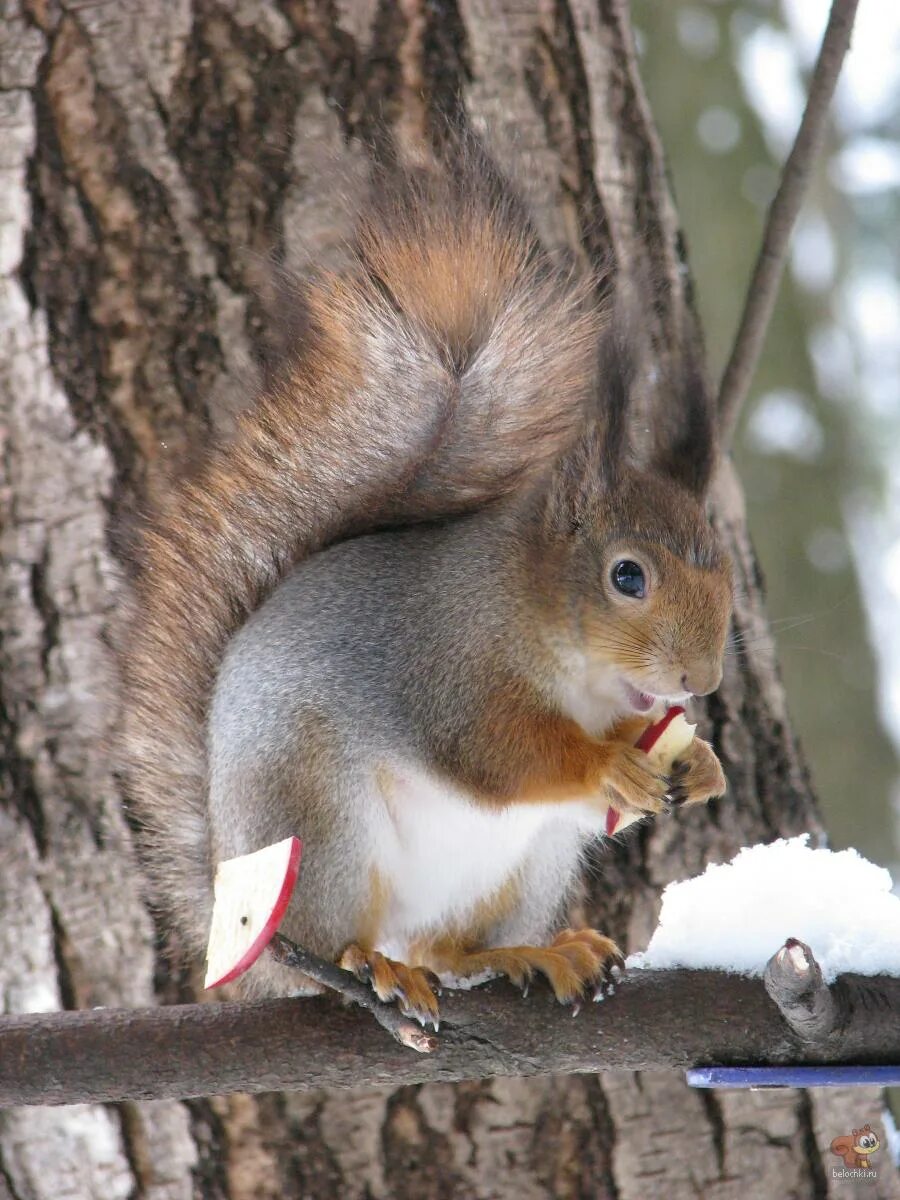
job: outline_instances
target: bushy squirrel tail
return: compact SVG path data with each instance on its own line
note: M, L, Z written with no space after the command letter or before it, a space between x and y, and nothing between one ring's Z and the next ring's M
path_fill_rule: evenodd
M133 810L144 830L144 854L157 900L179 928L192 954L206 943L213 871L205 806L207 779L205 724L215 675L229 639L295 564L332 542L379 526L432 519L484 506L549 466L578 433L595 384L598 335L603 321L591 277L560 265L545 251L518 200L483 156L471 155L447 174L392 171L381 176L358 218L347 269L320 274L297 290L292 300L303 308L298 341L242 416L232 437L208 450L191 477L179 483L141 535L134 591L123 642L125 772Z

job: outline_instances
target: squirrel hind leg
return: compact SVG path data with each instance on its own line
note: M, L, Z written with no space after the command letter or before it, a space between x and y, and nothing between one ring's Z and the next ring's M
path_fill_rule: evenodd
M593 929L565 929L547 946L507 946L473 950L452 946L434 947L429 963L441 977L470 981L473 977L503 975L526 992L534 974L544 975L560 1004L577 1006L587 996L598 999L613 983L613 968L623 969L625 963L621 952L612 940Z
M439 1019L439 1008L436 993L440 984L435 975L426 968L409 966L401 962L391 959L377 951L364 949L357 944L347 946L338 964L362 981L370 984L379 999L386 1003L396 1000L402 1013L417 1020L424 1026L429 1023L437 1030Z

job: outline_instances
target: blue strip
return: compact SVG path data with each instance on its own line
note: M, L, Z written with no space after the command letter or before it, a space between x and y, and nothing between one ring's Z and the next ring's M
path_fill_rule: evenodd
M841 1086L900 1086L900 1065L894 1066L786 1066L764 1067L706 1067L689 1069L685 1074L689 1086L701 1088L723 1087L728 1088L789 1087L799 1088Z

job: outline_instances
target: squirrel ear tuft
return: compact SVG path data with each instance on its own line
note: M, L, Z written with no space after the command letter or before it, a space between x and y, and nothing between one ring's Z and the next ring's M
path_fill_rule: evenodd
M591 430L581 436L559 457L554 465L544 507L544 518L551 529L566 536L574 534L589 519L591 498L596 492L596 480L599 473L597 454L597 440Z
M584 430L555 463L547 513L553 526L573 533L589 519L599 493L616 490L630 461L629 408L636 363L634 352L627 342L626 332L614 313L608 316L599 341L595 384L592 398L587 408Z
M699 500L703 499L711 481L717 458L716 428L708 385L696 360L689 353L683 361L679 384L666 389L669 394L666 401L660 396L655 407L657 416L653 465L660 472L682 486Z
M629 343L628 332L619 314L613 313L611 322L600 341L597 384L596 424L590 435L594 445L593 457L598 474L594 484L609 488L615 487L630 458L629 413L634 381L638 363L635 347Z

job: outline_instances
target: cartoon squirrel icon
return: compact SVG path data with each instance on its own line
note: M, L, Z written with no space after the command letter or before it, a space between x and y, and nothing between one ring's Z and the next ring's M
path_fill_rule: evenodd
M830 1151L843 1159L845 1166L855 1168L869 1168L869 1156L880 1148L880 1143L878 1137L871 1129L870 1125L866 1124L862 1128L853 1130L851 1135L844 1135L834 1138L830 1145Z

